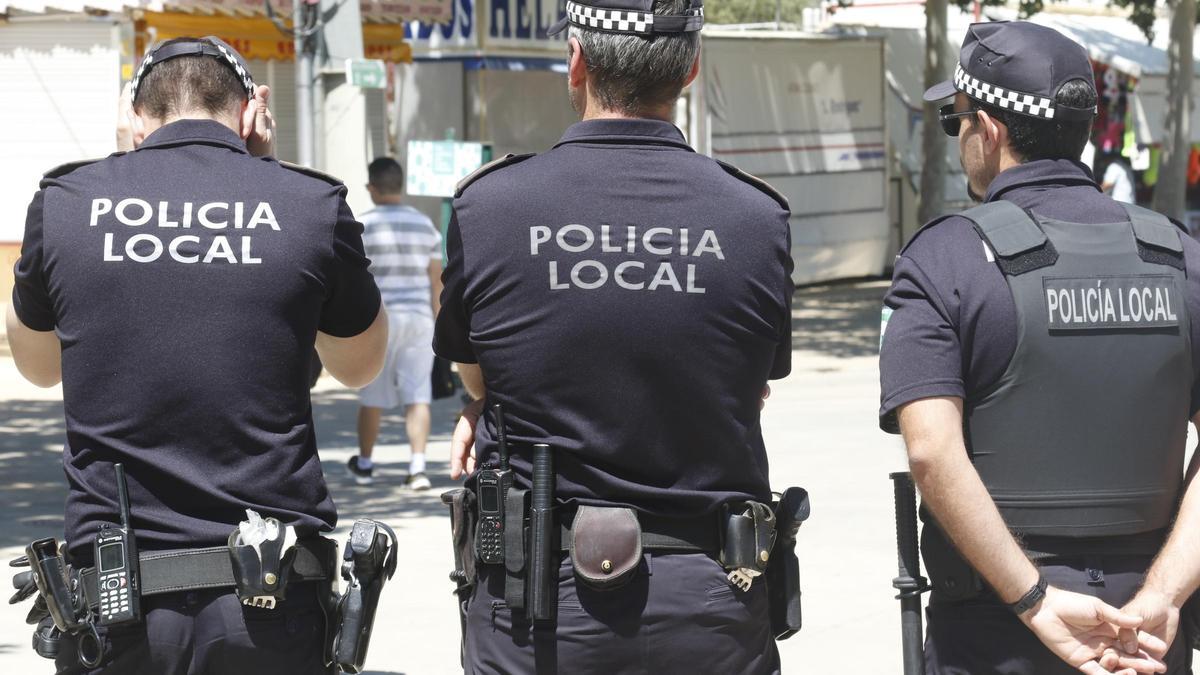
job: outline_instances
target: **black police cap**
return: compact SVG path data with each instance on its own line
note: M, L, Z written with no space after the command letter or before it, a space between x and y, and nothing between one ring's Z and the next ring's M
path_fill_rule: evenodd
M699 31L703 26L703 0L691 0L687 10L682 15L657 15L653 13L654 0L587 0L583 2L567 0L565 9L566 15L549 28L547 34L552 36L561 32L570 24L585 29L648 36L655 34Z
M254 97L255 86L247 64L242 56L234 48L215 36L208 36L200 38L182 38L178 41L168 42L152 47L145 55L131 83L131 100L136 101L140 84L152 67L174 58L185 56L207 56L215 58L231 68L238 77L250 100Z
M964 40L954 78L931 87L924 93L924 100L934 102L961 92L974 100L1017 113L1043 119L1088 120L1096 114L1096 108L1074 108L1057 104L1055 99L1062 86L1070 80L1083 79L1094 89L1094 75L1088 55L1082 46L1051 28L1028 22L1016 21L971 24Z

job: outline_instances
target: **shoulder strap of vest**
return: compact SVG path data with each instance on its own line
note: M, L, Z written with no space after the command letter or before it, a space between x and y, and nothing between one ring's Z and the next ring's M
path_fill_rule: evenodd
M977 232L985 240L997 257L997 264L1005 275L1014 276L1052 265L1057 261L1058 255L1049 239L1032 215L1011 202L1004 200L997 200L968 209L960 215L974 222Z
M1178 228L1166 217L1154 211L1131 204L1123 203L1121 205L1127 213L1132 224L1134 235L1139 242L1152 246L1179 253L1183 251Z
M1180 229L1165 216L1154 211L1126 203L1122 203L1131 223L1139 254L1143 261L1153 264L1162 264L1184 270L1183 247L1180 238Z
M340 186L344 185L343 181L327 173L305 166L285 161L279 160L279 165L287 169L315 178L322 180L335 186Z
M979 231L997 255L1005 257L1012 257L1039 247L1046 243L1047 237L1026 211L1006 200L998 200L971 208L961 214L975 223Z
M787 199L767 182L732 165L719 160L715 160L726 172L742 181L747 183L755 187L776 201L784 209L790 211L790 205Z
M510 153L483 165L459 181L456 187L455 198L461 196L464 190L474 182L486 175L507 166L521 162L536 155L536 153L532 153L516 154Z

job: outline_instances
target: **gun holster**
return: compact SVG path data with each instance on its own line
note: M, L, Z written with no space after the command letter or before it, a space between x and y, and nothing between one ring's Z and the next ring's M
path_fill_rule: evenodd
M79 571L69 568L55 538L45 538L33 542L26 547L26 554L10 562L10 567L30 567L28 571L17 573L11 581L17 592L9 599L9 604L16 604L36 594L33 606L27 615L26 623L36 626L31 646L40 657L53 659L58 656L63 640L68 639L75 641L79 662L89 668L97 668L105 655L104 644L97 632L80 583Z
M296 552L294 545L285 546L285 526L275 518L266 518L266 523L275 525L276 537L262 542L256 547L241 543L240 529L235 529L228 538L228 546L236 587L236 594L243 604L260 608L273 609L277 602L285 599L286 589Z
M776 520L777 534L770 557L771 562L766 572L769 595L769 612L772 632L777 640L785 640L798 632L802 626L801 597L799 561L796 551L796 540L799 527L810 516L810 506L808 494L803 488L793 487L786 489L772 505Z
M381 592L385 584L394 574L397 563L397 541L394 531L383 523L364 519L355 522L345 548L342 567L342 576L349 584L340 601L339 607L340 625L334 648L335 661L343 672L355 674L361 672L365 659Z
M454 568L449 575L450 580L455 583L454 592L457 598L461 634L460 647L460 662L465 664L465 645L467 604L472 594L476 581L475 536L478 515L475 506L476 497L471 490L464 488L456 488L441 494L441 500L449 508L451 519L452 545L454 556Z

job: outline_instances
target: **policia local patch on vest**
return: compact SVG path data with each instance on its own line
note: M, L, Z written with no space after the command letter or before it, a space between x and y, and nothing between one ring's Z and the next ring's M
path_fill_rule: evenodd
M1172 277L1167 275L1142 275L1136 276L1088 278L1047 278L1043 280L1049 330L1123 329L1175 327L1179 325L1178 311L1181 299Z

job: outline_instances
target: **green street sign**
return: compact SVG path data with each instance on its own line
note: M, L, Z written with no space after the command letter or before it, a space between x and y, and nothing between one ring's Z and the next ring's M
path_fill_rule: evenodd
M366 59L346 59L346 78L350 84L367 89L382 89L386 87L387 81L387 73L385 64L382 60Z

